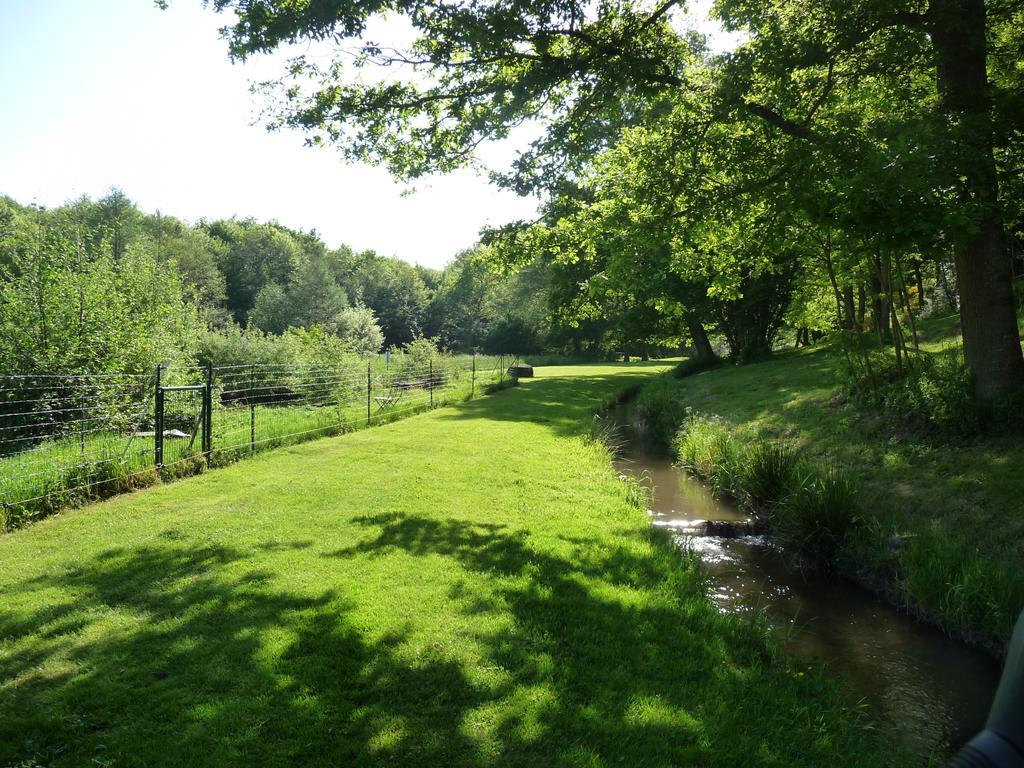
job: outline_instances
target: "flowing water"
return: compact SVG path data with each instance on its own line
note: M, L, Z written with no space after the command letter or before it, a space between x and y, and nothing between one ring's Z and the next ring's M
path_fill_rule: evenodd
M749 521L741 511L712 497L703 485L672 465L666 450L645 429L630 402L610 412L625 445L616 464L620 471L636 476L652 490L651 523L671 530L679 544L698 553L713 580L713 598L723 611L763 610L790 650L800 656L824 662L852 700L866 702L876 719L894 728L904 744L922 757L943 756L955 750L982 728L999 678L999 665L989 657L951 639L934 628L916 622L869 593L846 582L809 578L791 568L765 536L738 535ZM703 535L719 530L704 521L724 521L730 537Z

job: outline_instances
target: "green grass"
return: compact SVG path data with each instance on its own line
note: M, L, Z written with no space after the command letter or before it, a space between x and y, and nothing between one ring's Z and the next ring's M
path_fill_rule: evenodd
M729 366L680 379L664 376L640 392L640 400L664 435L670 435L686 417L686 409L721 416L736 441L745 445L758 440L780 440L798 447L809 460L839 467L859 488L858 505L867 523L851 551L847 571L880 587L894 589L892 597L974 642L1000 652L1024 603L1024 514L1020 503L1024 496L1024 439L1012 436L945 438L895 422L885 414L870 414L836 396L842 382L839 357L824 347L782 352L773 361L740 367ZM958 330L954 317L921 323L925 350L933 352L956 342ZM893 534L903 537L900 551L893 553Z
M125 432L90 432L81 442L77 436L45 441L30 449L0 459L0 531L14 529L60 510L146 486L200 472L207 463L201 459L201 440L167 439L164 444L164 470L156 472L153 437L133 437L131 432L139 426L137 418ZM388 423L428 409L480 396L509 382L493 359L480 357L474 380L469 369L469 357L443 358L446 381L432 391L418 388L402 392L384 408L373 397L393 392L377 381L372 389L368 418L365 381L357 376L348 387L335 387L309 399L331 402L327 405L256 405L254 415L245 404L227 405L214 401L211 464L220 466L265 450ZM180 426L190 435L197 427L199 411L196 405ZM379 377L384 369L379 363L374 373Z
M648 524L633 485L617 480L605 448L586 437L596 408L665 366L622 364L555 368L521 386L375 429L283 448L199 476L63 513L0 539L0 766L345 765L490 766L875 766L903 764L861 711L842 704L833 681L784 657L766 627L713 609L701 569Z

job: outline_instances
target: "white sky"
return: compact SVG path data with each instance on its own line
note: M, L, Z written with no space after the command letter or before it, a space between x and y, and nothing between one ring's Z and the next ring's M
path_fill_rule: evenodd
M534 216L536 203L498 190L471 170L418 181L411 196L381 168L343 164L334 150L306 147L299 132L270 133L253 122L261 103L248 89L249 82L278 75L278 65L268 62L232 66L216 30L228 20L203 8L198 0L173 0L168 11L157 10L150 0L0 0L0 194L50 207L84 194L99 198L112 186L120 187L143 209L190 220L236 216L278 221L293 228L316 229L330 246L347 244L439 268L459 250L475 243L480 227ZM511 156L510 146L494 148L485 159L494 165Z

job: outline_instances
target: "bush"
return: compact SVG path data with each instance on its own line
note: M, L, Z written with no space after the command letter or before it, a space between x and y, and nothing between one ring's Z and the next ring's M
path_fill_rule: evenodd
M376 355L382 348L384 341L384 334L372 309L360 305L343 309L338 315L336 334L343 339L349 350L362 356Z
M962 434L976 432L980 424L972 393L972 382L960 349L951 349L934 355L923 355L914 359L905 378L896 381L883 388L880 394L883 407L893 412L927 425Z
M198 359L201 364L211 364L215 367L221 367L255 365L259 367L279 366L284 367L294 366L298 364L296 348L284 342L282 337L267 334L255 328L243 329L236 325L232 325L220 332L209 331L202 336L199 341Z
M847 361L857 360L857 370L847 364L844 392L863 407L883 410L898 418L920 426L956 434L973 434L979 432L983 421L973 397L972 381L960 348L952 348L936 353L923 353L908 359L902 369L897 369L893 355L879 351L868 352L867 361L848 350Z

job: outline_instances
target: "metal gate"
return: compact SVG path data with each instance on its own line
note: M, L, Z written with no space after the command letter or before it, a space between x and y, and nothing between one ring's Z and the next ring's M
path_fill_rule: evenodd
M158 470L184 460L200 456L209 462L212 443L212 401L213 379L212 366L206 368L206 379L205 383L167 386L163 382L163 366L158 366L155 387L154 450L154 462ZM197 435L199 439L199 453L194 452Z

